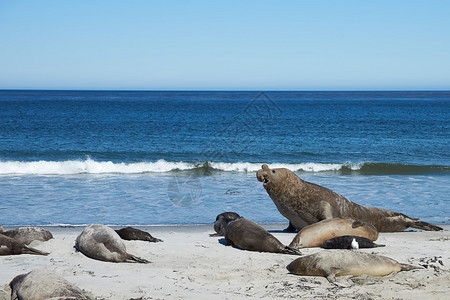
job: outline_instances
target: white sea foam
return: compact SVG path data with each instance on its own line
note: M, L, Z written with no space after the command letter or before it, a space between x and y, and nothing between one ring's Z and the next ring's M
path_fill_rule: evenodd
M218 171L233 172L255 172L261 168L262 163L236 162L237 163L214 162L202 163L186 162L172 162L164 160L160 160L153 162L141 162L129 163L121 162L117 163L109 161L96 161L89 158L84 160L54 161L33 161L29 162L19 161L0 161L0 175L12 175L16 174L21 175L61 175L84 174L130 174L153 173L161 173L175 171L183 171L195 169L210 168ZM344 166L354 170L361 168L359 164L316 163L281 164L274 163L269 165L272 168L287 168L294 171L311 172L338 171Z

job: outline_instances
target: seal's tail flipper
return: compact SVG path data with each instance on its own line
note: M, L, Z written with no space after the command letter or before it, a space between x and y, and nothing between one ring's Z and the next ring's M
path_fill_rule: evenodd
M151 263L151 262L145 259L141 258L138 257L130 254L128 254L128 260L127 258L126 262L139 263Z
M28 254L41 255L47 256L49 254L48 252L44 252L32 247L26 246L28 245L23 245L24 249L24 254Z
M285 254L296 255L302 255L300 251L296 249L292 248L288 246L286 246L282 251L281 253Z
M418 269L423 269L423 267L417 266L406 264L400 263L401 269L401 271L408 271Z
M411 221L410 227L411 227L424 230L427 231L439 231L443 230L443 228L426 222L415 220L414 219L412 223Z

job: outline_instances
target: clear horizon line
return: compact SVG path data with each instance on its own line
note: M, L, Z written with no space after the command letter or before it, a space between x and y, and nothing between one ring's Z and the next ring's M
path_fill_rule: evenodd
M288 89L284 90L271 89L267 90L245 89L50 89L22 88L18 89L14 88L0 88L0 91L62 91L85 92L287 92L285 93L294 92L362 92L450 92L450 89L416 89L418 90L410 89L387 89L373 90L369 89L365 90L364 89L350 90L329 90L325 89L321 90L292 90Z

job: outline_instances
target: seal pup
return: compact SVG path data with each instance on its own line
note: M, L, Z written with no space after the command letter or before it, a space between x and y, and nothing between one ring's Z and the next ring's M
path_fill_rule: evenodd
M234 220L242 217L238 214L234 212L225 212L218 215L214 224L214 230L217 232L214 234L210 234L210 236L224 236L225 234L225 230L228 223Z
M47 270L34 270L28 273L16 276L10 283L11 293L11 299L31 299L35 300L58 299L93 299L92 297L53 271Z
M278 253L298 255L302 254L297 250L284 245L276 238L262 227L254 222L244 218L238 218L238 219L231 221L226 228L225 233L225 240L227 245L233 245L244 250L264 252Z
M320 247L325 241L338 236L350 235L364 237L374 241L378 238L378 232L374 226L361 221L348 218L334 218L321 221L307 226L298 232L290 244L289 247L297 249L301 248L316 247Z
M163 242L162 240L154 237L149 233L132 227L126 227L119 230L115 230L120 237L125 240L138 240L152 242Z
M281 214L287 218L297 229L301 229L308 225L327 219L336 218L352 218L357 219L375 226L379 232L395 232L402 231L409 227L432 231L438 231L443 229L438 226L411 218L401 213L380 208L370 207L363 206L352 202L339 194L327 188L302 180L293 172L285 168L271 169L265 163L260 170L256 174L257 178L263 185L272 200Z
M115 262L128 262L149 263L149 261L132 255L126 252L126 247L119 235L111 228L107 226L99 224L89 224L76 239L75 248L88 257L104 261Z
M293 261L286 267L289 272L296 275L315 276L325 276L330 282L334 282L336 276L344 276L348 275L359 276L363 275L376 276L383 276L401 271L406 271L423 268L419 267L400 263L388 257L358 251L344 250L324 250L314 254L298 258Z
M53 238L51 232L43 228L39 227L20 227L13 230L9 230L2 233L3 234L12 238L18 242L26 244L30 244L32 241L36 240L44 242L49 240Z
M322 248L327 249L349 249L366 248L383 247L386 245L377 244L373 243L370 239L364 237L356 236L344 235L346 236L340 236L326 240L321 246Z
M47 255L50 253L44 252L39 250L19 242L18 242L14 239L4 235L4 234L0 233L0 256L7 255L31 254L38 255Z

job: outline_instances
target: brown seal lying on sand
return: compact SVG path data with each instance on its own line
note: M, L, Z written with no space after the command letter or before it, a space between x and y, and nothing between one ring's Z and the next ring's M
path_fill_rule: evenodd
M289 247L297 249L301 248L316 247L320 247L325 241L338 236L351 235L358 236L367 238L372 241L375 241L378 237L378 232L374 226L364 222L357 220L346 218L334 218L325 220L306 226L299 232L296 235L290 244Z
M3 235L3 233L0 233L0 256L5 255L14 255L25 254L44 255L48 255L49 253L44 252L26 245L23 243L18 242L14 239L7 236Z
M115 262L128 262L149 263L149 261L132 255L126 252L126 247L119 235L111 228L107 226L99 224L91 224L83 230L81 234L77 237L75 247L81 252L88 257L104 261Z
M359 276L363 275L376 276L383 276L401 271L407 271L415 269L423 269L420 267L400 263L390 258L384 256L376 255L358 251L346 250L324 250L314 254L302 257L296 259L287 266L289 272L297 275L314 276L325 276L330 282L334 282L335 276L344 276L348 275Z
M26 274L18 275L11 281L10 286L12 291L11 295L11 299L31 299L36 300L59 299L94 299L62 277L49 270L35 270Z
M122 239L127 240L137 240L153 242L163 242L162 240L154 237L149 233L132 227L126 227L119 230L115 230Z
M12 238L16 241L20 243L28 244L35 240L41 241L44 242L49 240L53 238L51 232L43 228L39 227L20 227L13 230L8 230L1 233Z
M217 232L214 234L210 234L210 236L224 236L225 234L225 230L228 223L234 220L242 217L238 214L234 212L225 212L218 215L214 224L214 230Z
M257 178L263 185L269 195L282 215L286 217L297 229L301 229L308 225L327 219L336 218L352 218L357 219L375 226L379 232L393 232L402 231L409 227L432 231L442 230L441 227L411 218L401 213L380 208L362 206L351 201L327 188L301 180L294 172L284 168L274 169L270 169L265 163L257 173Z
M238 218L238 219L231 221L226 228L225 233L225 240L227 245L233 245L244 250L277 253L300 255L302 254L297 250L284 245L276 238L262 227L252 221L242 218Z

